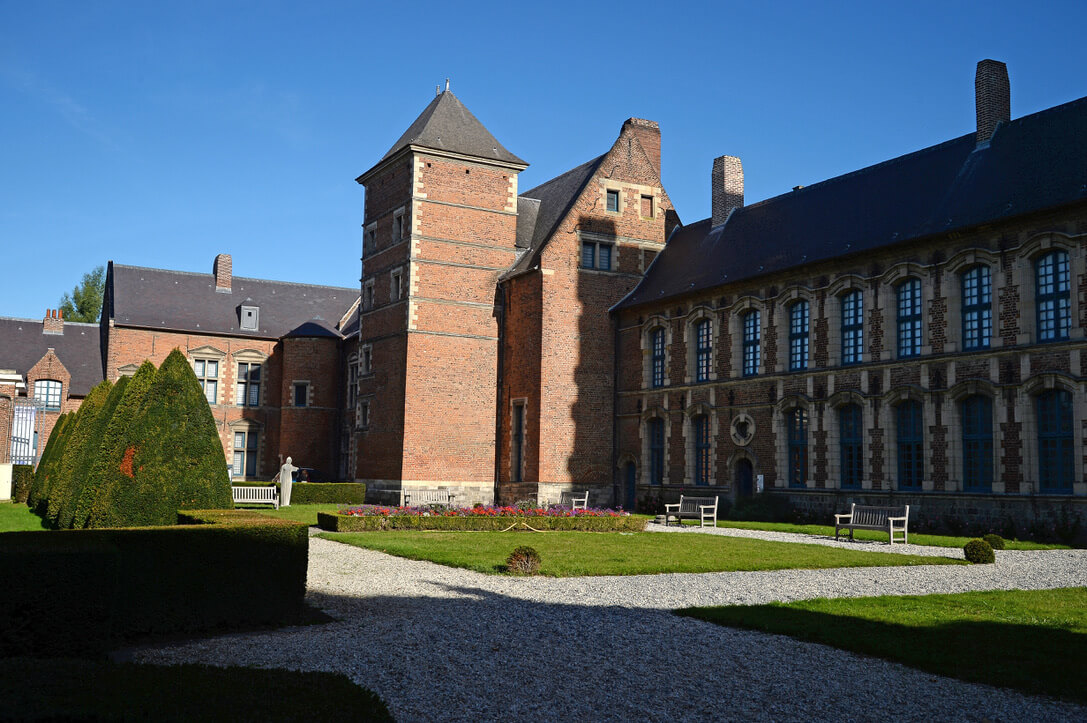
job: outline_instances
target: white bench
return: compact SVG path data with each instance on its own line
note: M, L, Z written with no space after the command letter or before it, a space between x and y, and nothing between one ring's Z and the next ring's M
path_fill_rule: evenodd
M454 495L447 490L404 490L402 494L404 506L411 506L428 505L432 504L449 506L453 504Z
M279 509L280 502L279 489L274 485L268 486L232 486L233 503L238 504L272 504L275 509Z
M835 514L835 540L839 539L840 530L848 529L850 534L850 541L854 539L854 529L865 529L889 532L889 544L894 544L896 532L901 532L901 542L905 544L908 539L908 523L909 505L899 506L861 506L853 503L849 513L841 514Z
M583 510L587 509L588 499L589 492L587 490L577 497L573 492L566 491L562 493L561 491L559 505L565 507L569 507L573 510L581 509Z
M666 511L665 522L666 526L670 518L675 517L678 524L682 524L682 518L699 519L701 528L707 526L716 527L716 519L718 503L718 497L690 497L681 495L679 503L665 504Z

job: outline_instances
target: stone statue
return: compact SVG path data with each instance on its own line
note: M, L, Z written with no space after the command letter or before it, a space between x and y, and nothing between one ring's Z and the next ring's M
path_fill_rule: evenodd
M281 466L279 474L280 486L280 507L289 507L292 487L293 473L299 469L292 465L292 459L289 455L284 464Z

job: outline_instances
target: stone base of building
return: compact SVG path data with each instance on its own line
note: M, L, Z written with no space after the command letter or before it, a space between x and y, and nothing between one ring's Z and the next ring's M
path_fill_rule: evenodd
M355 481L367 484L366 501L371 504L400 505L404 502L405 493L413 491L442 490L454 495L453 499L455 506L471 506L477 503L488 504L494 503L494 488L491 482L407 480L361 479Z

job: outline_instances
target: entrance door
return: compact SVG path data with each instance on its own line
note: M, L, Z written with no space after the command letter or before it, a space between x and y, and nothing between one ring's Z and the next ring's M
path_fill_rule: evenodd
M739 459L736 464L736 470L735 474L737 494L739 498L744 498L752 496L753 492L753 466L749 459Z
M624 468L624 474L626 493L626 509L633 512L636 508L636 466L634 462L628 462Z

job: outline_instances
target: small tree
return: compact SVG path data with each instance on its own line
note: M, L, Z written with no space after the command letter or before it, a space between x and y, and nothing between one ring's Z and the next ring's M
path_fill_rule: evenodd
M104 267L98 266L91 271L83 275L80 283L74 287L71 294L65 293L62 297L59 307L66 320L80 322L95 322L99 321L104 295Z

